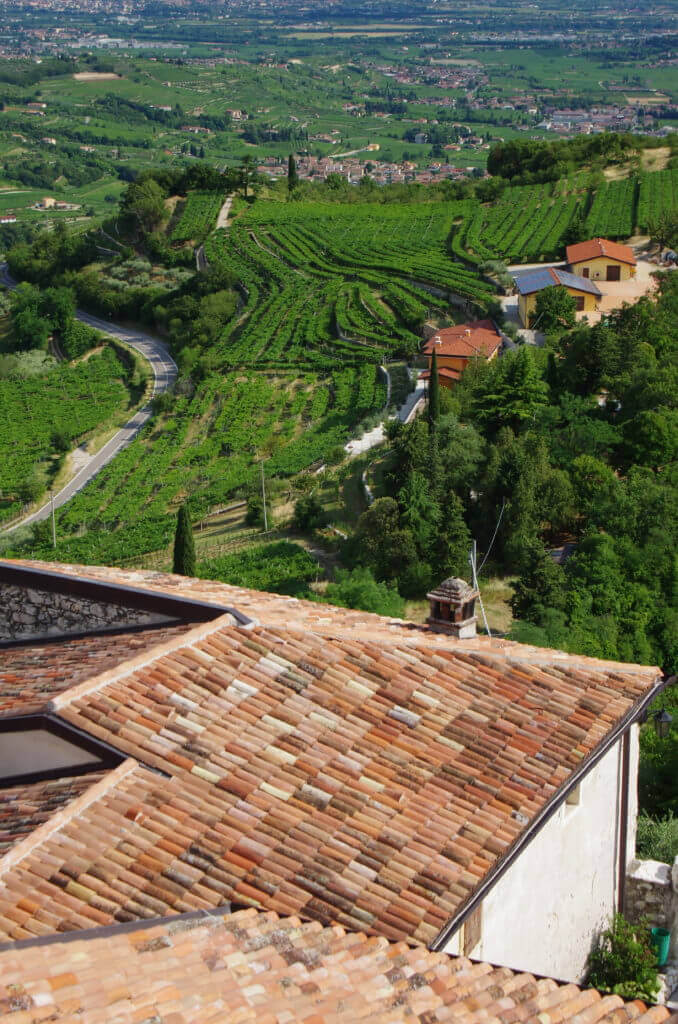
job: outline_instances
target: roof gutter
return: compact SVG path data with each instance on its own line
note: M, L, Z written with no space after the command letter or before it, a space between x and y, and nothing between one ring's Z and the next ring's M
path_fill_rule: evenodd
M603 741L579 766L515 841L511 847L497 862L451 920L443 927L428 947L435 952L443 951L446 944L511 866L522 852L543 828L559 808L568 795L622 737L626 735L633 724L643 721L649 704L670 684L676 682L678 676L663 677L632 707Z

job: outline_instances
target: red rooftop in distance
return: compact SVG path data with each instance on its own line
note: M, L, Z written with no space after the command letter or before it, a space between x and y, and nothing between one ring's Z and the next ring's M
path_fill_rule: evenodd
M636 259L630 246L600 238L594 239L568 246L566 250L567 264L574 265L589 260L601 257L614 259L632 266L636 266Z

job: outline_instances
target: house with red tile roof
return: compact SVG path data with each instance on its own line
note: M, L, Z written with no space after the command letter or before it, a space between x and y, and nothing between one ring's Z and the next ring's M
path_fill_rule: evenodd
M0 1015L20 1006L26 1020L65 1019L113 1020L103 1003L120 1000L129 1020L260 1019L270 1000L269 1019L402 1020L408 1006L413 1019L431 1021L456 1015L512 1021L553 1011L559 1020L663 1019L667 1013L527 976L523 972L579 982L594 933L624 901L625 868L634 855L637 722L666 682L656 668L612 663L470 634L460 640L434 623L456 620L440 603L455 600L454 586L437 588L434 622L425 626L207 581L147 572L42 563L1 562L0 575ZM217 914L217 928L184 940L185 931ZM107 629L96 620L109 609L116 623ZM15 615L18 598L35 613ZM79 608L83 628L64 609Z
M636 272L636 259L630 246L614 242L601 238L594 239L568 246L566 250L566 258L572 273L585 278L609 281L623 281L634 277Z
M492 320L485 319L438 330L425 342L422 351L428 358L428 370L422 375L424 379L430 375L432 356L436 353L440 385L449 388L457 382L469 362L474 359L492 360L500 353L503 337Z

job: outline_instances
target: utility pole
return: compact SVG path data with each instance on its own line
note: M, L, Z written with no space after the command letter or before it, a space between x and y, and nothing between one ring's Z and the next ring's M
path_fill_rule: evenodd
M53 547L56 548L56 530L55 519L54 498L54 494L53 490L50 491L51 507L52 538Z
M261 474L262 496L263 502L263 508L264 522L265 532L268 532L267 514L266 501L265 482L264 473L264 465L263 460L260 462Z

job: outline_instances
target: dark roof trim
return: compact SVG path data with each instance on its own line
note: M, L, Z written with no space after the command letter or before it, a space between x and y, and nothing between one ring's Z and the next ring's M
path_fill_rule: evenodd
M76 929L66 932L47 934L0 944L0 952L47 946L66 944L73 942L107 938L115 935L147 930L157 926L176 926L179 931L182 925L188 925L194 922L196 927L202 923L211 919L229 916L239 910L251 909L251 905L229 902L222 906L208 910L198 910L164 917L142 918L132 921L86 929Z
M158 631L183 625L179 620L169 620L127 625L119 625L75 632L23 637L15 639L0 641L0 651L18 648L51 646L60 645L64 643L97 637L126 636L136 633ZM186 623L187 628L190 623Z
M104 582L86 577L0 561L0 583L57 593L64 593L103 602L116 604L192 623L207 622L227 613L232 615L238 625L252 625L252 620L232 607L117 583Z
M93 760L79 765L49 769L12 776L6 776L0 780L0 790L13 788L52 779L75 777L97 771L114 769L130 756L102 740L75 726L54 714L37 712L28 714L0 717L0 743L3 733L42 729L62 738L93 755ZM168 772L150 766L136 757L137 762L148 771L165 778L171 778Z
M635 704L595 750L588 756L518 837L510 848L498 861L450 921L442 928L429 947L431 951L440 952L449 940L511 866L522 852L536 836L559 808L568 795L635 723L641 721L648 706L667 686L677 680L675 676L669 678L663 677Z

